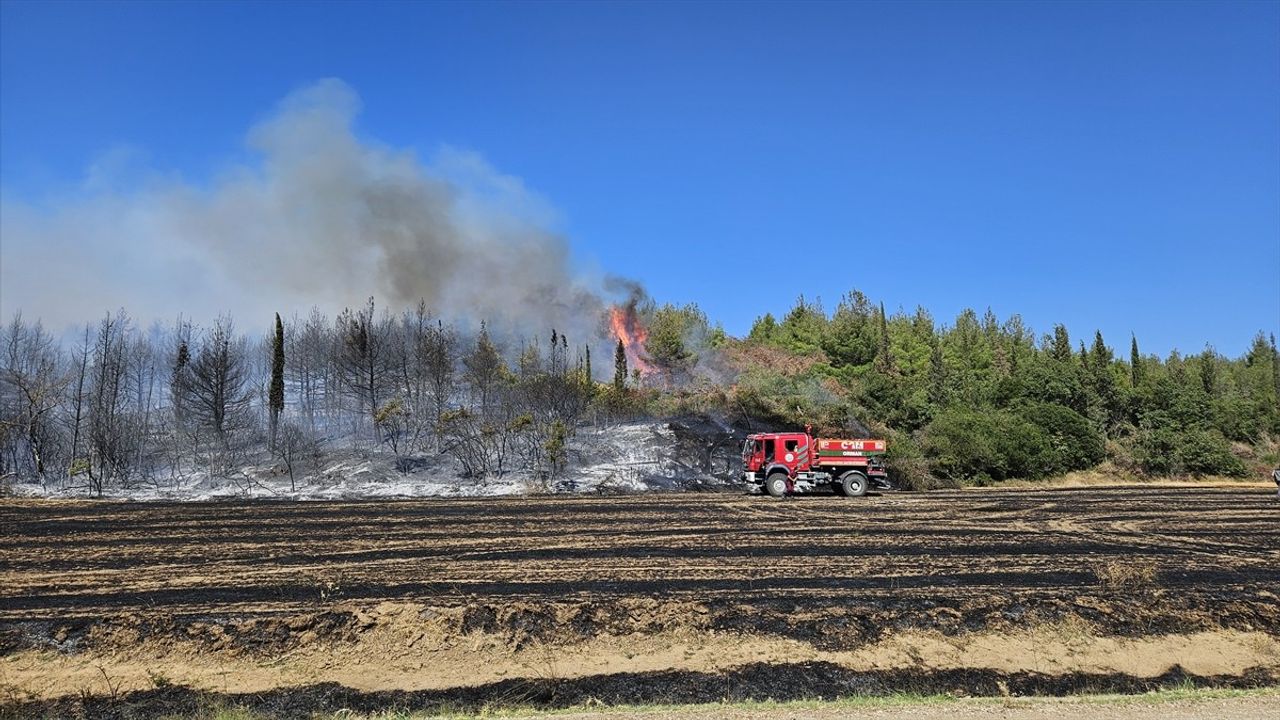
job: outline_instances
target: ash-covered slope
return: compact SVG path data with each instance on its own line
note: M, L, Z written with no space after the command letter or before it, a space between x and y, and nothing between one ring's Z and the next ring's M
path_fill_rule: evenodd
M329 499L449 496L479 496L554 493L609 493L702 490L740 490L741 461L739 451L745 432L707 416L692 415L660 421L653 420L581 427L569 442L567 469L551 477L520 469L495 477L464 477L461 466L450 455L400 455L386 451L352 448L325 450L315 462L302 463L291 482L285 467L264 456L244 465L232 476L212 476L196 468L172 478L107 489L103 497L134 500L206 500L224 498ZM21 496L71 497L89 494L83 483L51 481L13 484L8 491Z
M572 466L563 478L553 481L556 490L628 491L717 489L735 485L741 470L740 447L743 433L706 416L687 416L663 422L633 423L581 432L574 441Z

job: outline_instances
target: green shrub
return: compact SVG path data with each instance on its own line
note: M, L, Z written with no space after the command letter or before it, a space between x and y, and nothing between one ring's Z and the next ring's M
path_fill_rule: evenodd
M937 478L930 474L928 463L919 444L906 433L890 433L887 439L888 444L885 459L891 478L900 488L910 490L925 490L956 487L956 483L952 480Z
M1171 475L1179 470L1178 454L1179 450L1179 437L1177 432L1167 427L1158 427L1154 428L1145 428L1139 432L1134 448L1134 458L1143 472L1152 475Z
M1179 431L1169 427L1144 428L1139 434L1134 451L1135 458L1143 471L1152 475L1174 475L1186 473L1198 476L1205 475L1246 476L1248 471L1243 461L1232 453L1227 439L1217 430L1192 429Z
M1060 474L1074 470L1082 470L1095 466L1103 460L1106 454L1105 439L1085 417L1069 408L1047 403L1030 403L1018 408L1018 414L1042 430L1049 440L1049 446L1040 463L1047 474Z
M1214 424L1227 439L1254 444L1262 437L1262 420L1265 415L1257 410L1246 398L1233 395L1216 401L1213 406Z
M1184 472L1196 475L1220 475L1243 477L1247 475L1247 470L1242 460L1231 453L1229 442L1218 430L1206 431L1196 430L1185 433L1179 446L1178 457Z
M1013 478L1038 478L1055 472L1067 462L1065 452L1049 433L1020 414L1002 410L976 410L963 407L951 407L936 416L922 434L924 453L934 474L944 478L971 480L984 477L996 481ZM1044 413L1048 418L1059 420L1067 429L1076 429L1076 423L1056 413Z
M990 471L994 479L1025 478L1038 478L1051 474L1054 457L1054 450L1048 435L1039 427L1016 414L995 412L991 414L995 423L994 445L997 453L998 462Z
M971 478L978 474L1005 465L1004 460L996 444L997 431L993 413L976 412L966 408L952 407L937 415L922 434L923 450L933 474L941 477L954 479Z
M826 388L815 374L787 375L766 368L755 368L740 376L733 398L742 411L753 418L797 428L812 424L819 427L843 420L844 408L839 398Z

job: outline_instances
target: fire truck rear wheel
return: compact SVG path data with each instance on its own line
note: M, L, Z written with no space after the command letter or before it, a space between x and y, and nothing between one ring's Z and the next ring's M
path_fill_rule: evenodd
M868 491L869 483L867 477L860 472L854 471L850 471L841 476L840 483L840 488L843 494L848 497L856 497L864 495Z
M775 498L780 498L786 495L788 487L788 475L781 473L775 473L768 476L765 485L767 493Z

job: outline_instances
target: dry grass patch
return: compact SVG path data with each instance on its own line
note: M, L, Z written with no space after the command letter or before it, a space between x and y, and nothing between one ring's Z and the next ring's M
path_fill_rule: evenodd
M1094 569L1101 585L1107 589L1118 590L1128 590L1149 588L1157 585L1158 571L1155 561L1148 559L1128 559L1126 560L1109 560L1097 564Z

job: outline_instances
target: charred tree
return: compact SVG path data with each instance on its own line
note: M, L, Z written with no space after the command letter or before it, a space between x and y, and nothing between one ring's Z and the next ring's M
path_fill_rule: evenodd
M455 390L455 380L458 348L458 338L453 329L444 325L443 321L438 321L435 328L426 336L426 342L422 349L424 366L430 387L432 402L432 428L436 453L441 451L442 419L449 409Z
M46 448L55 432L54 417L69 380L69 374L64 371L61 356L56 344L40 323L26 324L18 313L9 325L0 331L0 348L4 349L0 371L0 405L3 409L0 419L6 433L13 432L22 438L32 471L43 480L46 470Z
M91 455L87 470L91 492L99 497L113 480L126 478L129 471L129 460L133 455L129 451L125 420L126 406L125 388L127 334L129 323L128 317L122 312L115 315L107 314L99 325L93 353L93 371L91 375L89 414L89 436Z
M347 308L338 319L339 338L335 348L338 374L345 392L353 401L361 419L358 425L362 425L377 442L377 428L374 422L388 382L390 353L389 340L391 320L379 321L375 316L375 302L371 297L366 306L356 313Z
M328 402L333 400L332 391L334 373L332 359L334 355L332 351L333 340L328 321L318 309L313 308L305 321L293 321L286 329L286 351L290 361L285 366L285 378L294 395L309 432L313 434L317 431L317 416L329 409Z
M272 359L270 383L268 396L269 410L269 448L274 450L275 446L280 416L284 408L285 396L284 379L285 357L284 328L280 316L276 312L274 334L272 348Z
M211 431L223 448L229 448L231 432L247 427L252 394L248 387L248 364L243 340L235 337L230 319L220 318L204 340L190 364L190 416L198 425Z

